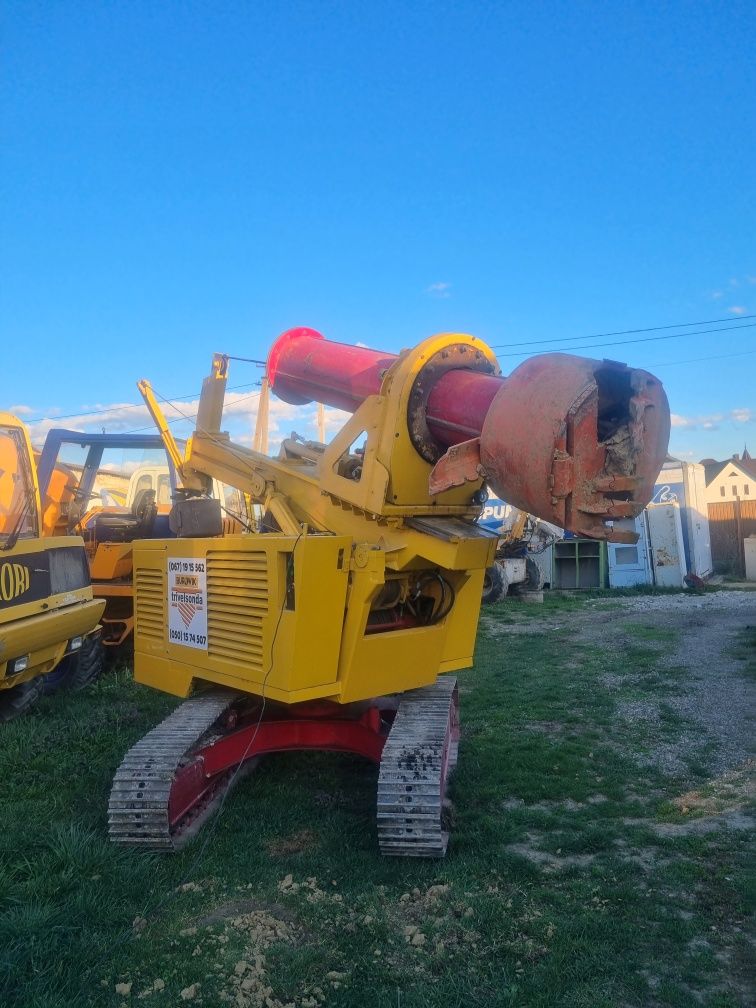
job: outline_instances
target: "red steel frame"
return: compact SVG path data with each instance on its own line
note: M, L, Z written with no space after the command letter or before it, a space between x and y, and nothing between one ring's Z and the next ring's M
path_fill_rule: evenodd
M276 752L314 750L354 753L379 765L387 734L387 724L396 712L393 708L373 705L355 715L337 704L321 703L300 706L289 713L274 712L260 720L259 709L244 715L240 720L233 711L227 721L227 733L196 752L190 761L178 770L171 787L168 810L171 829L177 827L194 809L211 798L236 767L257 757Z

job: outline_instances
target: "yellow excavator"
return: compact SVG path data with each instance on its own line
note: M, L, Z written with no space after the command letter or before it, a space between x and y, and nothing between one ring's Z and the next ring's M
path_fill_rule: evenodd
M321 402L353 413L329 445L290 436L275 459L234 443L221 427L229 358L218 354L203 385L195 432L180 453L148 382L139 385L182 481L170 518L175 537L133 543L136 681L187 699L131 749L115 775L109 803L109 832L113 841L146 849L173 851L193 835L243 769L268 752L321 749L360 754L378 765L377 830L380 851L386 855L440 857L446 853L445 794L460 740L456 673L472 665L484 576L494 557L498 537L476 523L487 496L485 484L513 505L578 534L629 542L633 535L613 528L613 520L638 514L648 500L667 449L670 411L660 382L650 374L617 363L550 354L532 358L503 379L492 350L472 335L439 334L398 355L333 343L311 329L298 328L279 336L267 360L267 376L275 393L290 404ZM261 532L223 536L219 506L208 495L212 477L241 490L263 509Z
M101 664L98 624L105 603L93 599L83 541L75 536L42 537L42 519L36 469L27 429L15 415L0 412L0 722L25 712L41 693L49 677L54 677L55 685L79 689L97 677Z

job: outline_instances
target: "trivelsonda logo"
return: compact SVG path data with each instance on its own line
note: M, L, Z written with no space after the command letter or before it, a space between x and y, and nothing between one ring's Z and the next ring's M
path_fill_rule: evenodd
M28 568L18 563L5 562L0 565L0 599L7 602L13 600L26 592L30 586L30 572Z

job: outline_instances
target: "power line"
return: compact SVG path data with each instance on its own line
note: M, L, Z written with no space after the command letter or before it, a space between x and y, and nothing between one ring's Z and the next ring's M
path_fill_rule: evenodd
M82 417L99 416L111 413L116 410L137 409L144 408L144 403L138 404L129 403L115 405L107 409L73 413L65 415L51 416L25 419L24 423L36 423L49 420L54 421ZM256 382L249 382L237 386L229 387L227 391L234 391L247 388L257 384ZM197 397L199 393L195 393L171 397L176 400L192 399Z
M647 332L686 328L694 326L711 325L732 320L731 316L712 320L705 320L688 323L682 323L602 333L584 336L568 337L553 339L537 339L518 343L500 344L492 344L490 348L515 347L528 346L538 343L562 343L574 340L603 338L621 335L633 335ZM738 316L741 320L755 318L754 314ZM690 333L682 335L696 335Z
M251 363L261 367L265 367L267 365L267 361L264 360L254 359L243 357L224 354L223 357L228 360Z
M198 413L191 415L185 414L176 407L174 402L158 394L158 398L163 402L173 407L181 415L165 421L169 424L196 420ZM257 392L237 399L233 405L253 399L258 398L262 393ZM154 429L155 424L150 424L145 427L129 430L121 433L130 434Z
M710 356L688 359L680 361L665 362L648 366L654 368L673 366L697 362L710 361L737 357L756 354L756 349L726 354Z
M531 356L537 356L548 353L560 352L564 350L571 352L575 350L600 348L627 345L665 340L687 336L706 335L726 331L732 331L756 327L756 323L747 323L743 325L715 328L688 333L676 333L653 337L643 337L638 339L617 341L601 344L585 344L553 350L537 352ZM521 357L528 355L522 352L512 352L510 353L497 354L497 357Z

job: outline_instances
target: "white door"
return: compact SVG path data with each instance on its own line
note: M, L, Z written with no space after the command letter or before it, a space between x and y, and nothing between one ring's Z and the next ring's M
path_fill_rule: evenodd
M679 503L663 503L661 504L649 504L646 510L648 523L648 529L655 584L660 586L671 587L682 587L685 570L684 548Z
M684 464L682 468L685 493L686 512L688 521L689 564L691 571L701 577L705 577L713 571L711 550L708 511L706 495L705 471L703 466L696 464Z
M652 579L649 560L645 518L642 513L638 518L616 519L613 524L615 529L634 532L640 536L635 545L607 543L608 551L609 585L614 588L629 587L641 584L652 584Z

